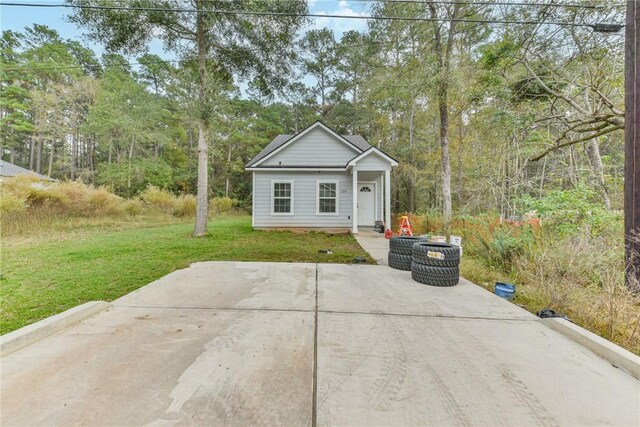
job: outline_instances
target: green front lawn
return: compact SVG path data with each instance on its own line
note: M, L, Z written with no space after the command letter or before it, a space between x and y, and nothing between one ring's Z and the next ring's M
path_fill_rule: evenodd
M210 236L202 238L191 238L192 223L156 227L91 233L75 238L8 246L3 248L2 261L0 331L3 334L88 301L95 300L111 301L175 270L187 267L191 262L219 260L252 261L350 263L355 256L365 256L372 261L352 236L313 233L269 232L252 230L250 217L234 217L215 220L209 223ZM332 249L333 255L317 253L321 249Z

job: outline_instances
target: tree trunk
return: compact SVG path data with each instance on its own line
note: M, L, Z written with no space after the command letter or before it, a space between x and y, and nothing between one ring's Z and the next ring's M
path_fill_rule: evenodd
M415 178L412 171L408 174L407 181L407 187L408 207L408 211L412 213L415 212Z
M92 177L95 170L94 165L94 154L95 146L94 139L93 137L89 139L88 138L87 145L88 143L87 152L87 161L90 172Z
M408 198L408 208L409 212L415 212L415 166L416 168L414 149L414 124L416 109L415 99L412 100L410 119L409 122L409 149L410 169L408 172L407 188Z
M197 22L196 36L198 55L198 64L199 82L198 86L200 110L198 124L198 170L197 193L196 222L195 220L194 236L204 236L207 232L208 202L208 150L206 134L208 125L207 114L207 103L206 94L207 82L206 63L207 47L206 49L204 13L199 11L196 18ZM203 0L198 0L196 3L198 9L203 9Z
M464 131L463 126L462 113L460 113L458 121L458 130L459 140L458 159L457 165L458 169L457 184L457 189L458 209L461 209L462 204L463 188L463 163L464 141Z
M447 35L446 51L443 43L441 29L439 22L434 23L434 49L437 57L438 95L437 93L440 124L440 139L442 166L441 170L442 182L443 224L445 233L448 231L452 215L451 186L451 172L449 148L448 131L449 120L448 113L448 94L449 78L450 58L453 47L453 42L455 34L456 21L454 20L449 22L449 29ZM438 17L436 6L432 3L428 3L431 11L431 18L437 19ZM459 7L457 2L453 7L452 18L457 18Z
M440 128L441 157L442 161L442 167L441 171L442 181L443 213L443 225L446 233L448 229L452 214L451 185L451 172L449 148L448 133L448 108L446 94L446 88L445 91L440 93L439 100Z
M42 159L43 149L42 136L40 135L39 134L37 142L36 155L36 172L40 174L42 173Z
M598 142L596 137L585 144L585 148L593 173L593 180L596 187L603 197L603 202L607 209L611 210L611 205L605 181L604 172L601 155L600 154Z
M230 175L231 166L230 168L231 158L232 148L230 144L228 150L227 163L226 180L225 193L225 197L229 197L230 182L229 173Z
M127 184L127 188L130 190L131 186L131 167L133 151L134 147L135 137L132 137L132 140L130 146L128 158L128 167ZM129 194L130 195L131 195L130 191Z
M37 173L41 173L42 147L42 139L43 137L41 131L37 130L35 136L35 154L34 152L35 158L35 170ZM41 122L40 116L36 110L35 119L35 125L36 129L38 129Z
M75 156L76 158L77 146L77 132L72 138L72 143L70 157L70 180L75 180L76 171L75 169L76 165Z
M31 137L30 140L30 149L29 164L29 168L30 170L34 170L35 150L35 142L33 137Z
M52 140L49 158L48 170L47 177L51 178L52 173L54 156L55 154L55 144Z
M321 91L321 114L324 119L326 113L325 108L325 97L324 78L324 72L321 76L321 80L320 82L321 88L320 93Z

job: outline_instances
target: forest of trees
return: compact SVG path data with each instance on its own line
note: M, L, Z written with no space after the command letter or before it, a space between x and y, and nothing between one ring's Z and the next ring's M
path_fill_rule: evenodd
M526 213L528 199L541 197L555 190L590 189L605 209L622 209L623 161L623 89L624 50L622 34L601 34L586 26L545 25L540 23L623 22L624 6L612 1L581 2L584 7L523 7L452 2L370 2L372 16L426 18L431 20L371 19L365 32L348 31L340 38L329 29L312 29L308 20L289 16L221 16L203 13L180 18L139 11L134 23L147 22L140 29L158 36L180 60L169 61L145 52L146 40L130 28L126 37L103 29L132 25L116 11L78 9L71 18L108 49L100 58L83 42L64 39L52 28L37 24L20 32L3 31L1 40L0 111L2 159L57 179L77 180L110 188L121 196L135 196L151 184L179 194L198 192L198 153L206 155L206 197L229 196L247 206L251 199L251 178L242 166L279 133L296 133L318 119L342 133L357 133L400 161L392 180L393 211L439 212L445 216L492 211L507 217ZM247 9L305 13L306 2L285 0L270 2L223 1L131 0L131 5L242 10ZM484 20L525 21L530 24L484 24ZM108 1L73 0L74 4L112 4ZM226 30L237 32L225 41Z

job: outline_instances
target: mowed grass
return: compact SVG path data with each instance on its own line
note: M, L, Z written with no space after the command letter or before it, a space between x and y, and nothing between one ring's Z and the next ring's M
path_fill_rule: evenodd
M78 234L71 238L45 239L41 242L33 240L17 244L3 243L2 260L0 330L3 334L88 301L97 300L111 301L175 270L187 267L191 262L220 260L330 263L350 263L355 256L366 256L369 262L374 262L352 236L320 233L302 233L255 231L251 229L251 217L224 217L209 223L209 236L201 238L190 237L194 224L188 223L115 231L101 230ZM319 249L330 249L334 254L319 254Z

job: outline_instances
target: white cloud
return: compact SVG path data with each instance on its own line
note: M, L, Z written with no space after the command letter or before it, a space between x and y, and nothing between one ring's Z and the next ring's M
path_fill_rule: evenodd
M345 0L341 0L337 2L319 2L316 0L309 0L309 9L315 14L339 15L352 16L365 16L369 13L366 9L366 4L359 2L355 5L351 2ZM361 19L351 19L324 17L319 18L313 18L312 28L320 29L323 28L328 28L333 30L338 41L346 31L355 30L362 32L367 28L367 20ZM353 6L356 6L358 10L355 10Z

